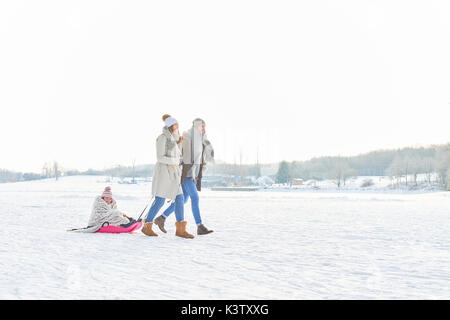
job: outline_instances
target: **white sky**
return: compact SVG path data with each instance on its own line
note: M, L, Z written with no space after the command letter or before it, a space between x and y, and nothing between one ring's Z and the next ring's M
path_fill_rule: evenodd
M163 125L161 115L168 112L179 120L182 129L187 129L195 116L206 119L208 135L216 149L216 158L230 162L239 162L239 149L245 163L255 163L258 145L260 162L268 163L283 160L301 160L322 155L350 155L377 149L446 142L450 140L449 114L450 100L450 1L331 1L166 1L60 1L28 1L6 0L0 2L0 168L39 172L44 162L56 160L67 168L102 168L119 164L130 165L134 157L138 164L155 162L155 140Z

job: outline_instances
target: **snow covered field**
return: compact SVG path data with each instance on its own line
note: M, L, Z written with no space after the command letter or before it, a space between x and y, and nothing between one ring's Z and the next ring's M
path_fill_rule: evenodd
M100 177L65 177L58 181L48 180L0 185L1 227L0 234L0 299L279 299L450 299L450 192L408 194L332 192L226 192L202 191L200 203L205 224L216 231L211 235L199 236L191 241L174 237L174 216L167 223L168 234L162 234L157 238L150 238L140 234L68 234L67 229L86 225L93 200L108 184L100 182ZM111 183L119 208L136 218L149 199L150 184L127 185ZM189 202L185 208L189 231L194 232L195 228Z

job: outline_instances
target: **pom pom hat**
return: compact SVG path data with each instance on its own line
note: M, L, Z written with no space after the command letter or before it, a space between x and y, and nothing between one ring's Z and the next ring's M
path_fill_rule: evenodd
M175 124L179 122L174 118L167 114L165 114L162 119L163 119L164 123L165 121L165 126L169 128L170 127Z
M112 196L111 187L107 186L109 187L106 187L102 195L102 197L108 197L112 198Z

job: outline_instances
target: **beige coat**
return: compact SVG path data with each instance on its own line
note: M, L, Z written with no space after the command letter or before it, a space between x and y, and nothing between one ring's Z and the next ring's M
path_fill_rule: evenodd
M180 165L181 155L181 151L174 137L170 132L167 127L163 127L163 132L157 139L156 144L157 162L155 166L153 179L152 182L152 195L167 199L174 200L178 194L182 194L181 182L181 170Z
M214 163L214 151L212 145L204 134L202 143L203 145L203 150L201 162L202 166L202 174L206 173L207 169L207 163ZM192 148L191 145L191 136L190 131L183 132L182 149L182 156L184 164L192 164L191 157ZM192 176L190 173L188 176ZM195 178L197 177L192 177Z

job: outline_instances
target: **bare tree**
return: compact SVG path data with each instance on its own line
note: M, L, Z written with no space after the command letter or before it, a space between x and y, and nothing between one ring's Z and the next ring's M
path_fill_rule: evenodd
M433 174L436 170L436 159L431 157L428 157L423 159L424 171L426 178L428 184L431 184L431 182Z
M42 174L45 178L49 178L52 177L52 167L50 163L44 163L42 170Z
M446 178L447 184L447 190L450 191L450 182L449 184L450 178L450 167L447 171L447 180Z
M136 160L137 159L133 158L132 163L132 183L136 183L135 176L136 175L135 172L135 166Z
M386 171L386 174L395 179L397 186L401 183L402 178L405 177L405 181L406 187L408 184L408 174L410 174L411 161L410 160L407 156L397 155L393 160L391 164Z
M58 162L54 161L53 166L53 170L54 176L56 181L58 181L58 180L60 173L59 166Z
M437 150L437 162L436 166L438 175L439 175L440 181L442 185L448 188L450 180L449 181L448 171L450 168L450 143L447 144L442 146L440 146Z
M347 181L350 177L355 175L354 171L352 170L345 159L341 158L337 158L332 164L329 176L339 188L343 185L345 186L346 181Z
M410 174L413 176L413 180L416 187L418 183L417 179L419 174L424 172L425 171L422 159L416 156L411 156L413 157L408 157L407 166L409 169Z

